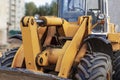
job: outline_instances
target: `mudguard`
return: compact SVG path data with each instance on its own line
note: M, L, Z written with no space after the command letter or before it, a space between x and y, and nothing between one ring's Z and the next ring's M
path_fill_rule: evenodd
M33 72L25 69L13 68L9 68L1 67L0 70L0 80L69 80L71 79L66 79L60 78L54 75L41 73L37 72Z
M92 35L88 36L85 40L84 38L84 43L89 43L90 48L91 46L91 51L96 52L101 52L107 54L112 58L113 58L113 53L112 46L110 42L110 40L109 42L105 36L101 36Z

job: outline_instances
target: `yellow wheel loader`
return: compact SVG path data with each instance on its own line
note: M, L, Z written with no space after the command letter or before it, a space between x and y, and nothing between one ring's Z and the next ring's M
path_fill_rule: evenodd
M119 80L119 66L115 65L119 65L119 59L115 60L114 54L115 53L120 50L120 42L119 38L120 34L115 31L115 25L111 23L108 14L108 0L58 0L58 17L52 16L42 16L37 19L31 16L26 16L21 19L21 23L20 23L22 35L22 45L18 48L16 48L3 54L2 58L0 58L0 80L55 80L65 80L69 79L78 80L112 80L112 76L114 72L114 78L115 80ZM114 66L118 68L112 70L112 65L115 64ZM116 54L116 56L118 55L120 54ZM113 62L114 59L115 61Z

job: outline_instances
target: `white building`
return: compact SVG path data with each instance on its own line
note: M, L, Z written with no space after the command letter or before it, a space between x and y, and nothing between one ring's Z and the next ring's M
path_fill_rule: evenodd
M7 28L12 29L19 29L20 27L20 21L23 16L24 16L25 12L25 4L24 0L4 0L0 1L0 45L2 45L6 44L7 40Z
M8 28L13 29L19 29L20 27L20 21L23 16L24 16L25 12L25 4L24 0L7 0L9 1L8 4L9 2L8 6L9 4L8 10L9 8L9 12L8 16L9 14L8 20L8 24L10 24L10 27Z
M8 15L7 14L8 10L7 9L8 5L6 4L7 2L7 0L4 0L0 2L0 45L6 44L7 40L7 30L6 32L7 26L7 19Z

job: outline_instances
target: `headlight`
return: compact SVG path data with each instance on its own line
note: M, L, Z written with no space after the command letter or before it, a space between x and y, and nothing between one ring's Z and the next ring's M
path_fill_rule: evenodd
M104 14L99 14L98 17L98 19L103 20L105 18Z

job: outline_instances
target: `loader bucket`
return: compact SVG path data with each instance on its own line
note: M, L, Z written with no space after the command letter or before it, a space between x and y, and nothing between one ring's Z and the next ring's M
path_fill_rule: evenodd
M14 68L7 68L1 67L0 70L0 80L68 80L70 79L66 79L60 78L54 75L41 73L37 72L33 72L25 69L20 69L16 68L18 69Z

